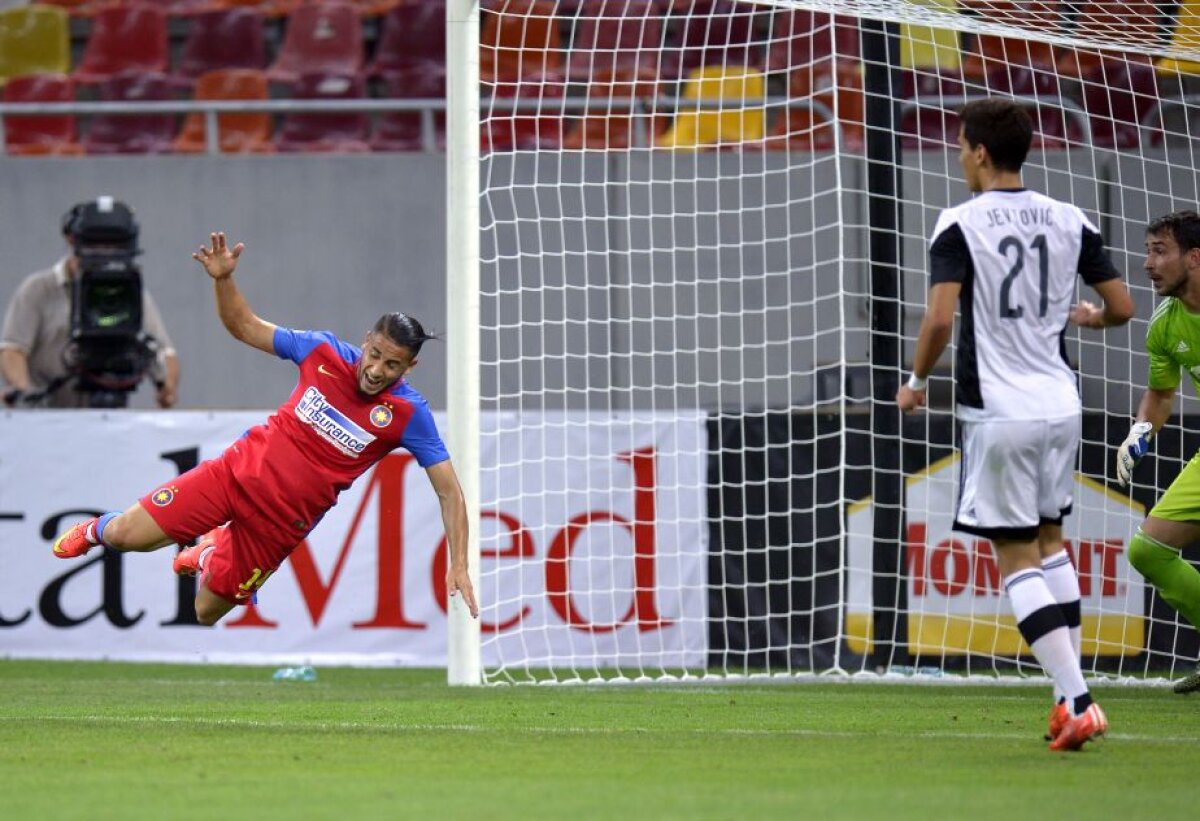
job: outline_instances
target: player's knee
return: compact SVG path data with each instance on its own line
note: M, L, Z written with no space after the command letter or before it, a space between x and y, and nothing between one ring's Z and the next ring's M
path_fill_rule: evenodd
M197 622L202 626L213 626L228 612L228 608L223 608L219 606L214 606L210 603L197 600L195 603L195 609Z
M1176 557L1176 553L1169 548L1148 537L1139 528L1131 541L1127 555L1130 563L1136 570L1152 582L1162 567Z

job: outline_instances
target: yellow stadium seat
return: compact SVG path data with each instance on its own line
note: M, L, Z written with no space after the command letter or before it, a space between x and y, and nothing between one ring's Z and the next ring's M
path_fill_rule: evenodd
M946 28L938 28L902 23L900 27L901 45L901 64L903 68L928 70L940 72L957 71L960 67L961 54L958 31ZM957 0L915 0L917 4L953 14L957 13Z
M1175 23L1171 36L1170 46L1175 49L1185 50L1194 53L1200 48L1200 0L1185 0L1179 6L1176 14ZM1200 63L1173 57L1163 57L1156 62L1156 69L1161 73L1192 74L1200 74Z
M67 11L58 7L35 4L10 8L0 12L0 85L13 76L36 74L64 74L70 72L70 43Z
M706 148L733 147L740 143L761 141L765 136L766 111L762 101L766 93L765 75L755 69L744 67L715 67L700 67L690 72L683 95L683 101L670 129L659 137L656 144L661 147L696 150ZM702 108L690 110L687 101L721 101L721 108ZM747 104L746 99L759 101Z

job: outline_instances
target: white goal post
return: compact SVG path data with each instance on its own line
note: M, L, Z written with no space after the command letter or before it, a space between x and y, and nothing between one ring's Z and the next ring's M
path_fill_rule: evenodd
M1190 0L1169 13L1151 3L1092 0L847 0L447 0L449 441L473 513L471 558L482 617L451 607L449 681L456 684L721 679L826 674L976 676L1005 680L1041 675L1007 613L989 543L950 530L957 478L951 350L932 380L929 411L902 419L892 402L925 305L927 241L940 210L967 197L957 160L957 106L974 97L1003 95L1024 101L1037 133L1023 176L1027 185L1080 206L1100 228L1135 297L1138 317L1125 329L1065 335L1068 356L1078 370L1085 412L1075 506L1063 533L1082 580L1084 671L1120 681L1161 680L1196 662L1198 637L1131 569L1123 553L1141 517L1200 444L1196 399L1186 396L1126 494L1112 481L1112 447L1123 438L1146 379L1145 332L1154 301L1141 272L1145 224L1162 213L1198 206L1193 125L1200 93L1200 3Z

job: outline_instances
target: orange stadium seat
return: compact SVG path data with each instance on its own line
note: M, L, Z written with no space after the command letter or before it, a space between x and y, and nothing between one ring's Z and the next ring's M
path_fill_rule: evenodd
M1028 66L1054 72L1057 60L1053 45L1018 37L1004 37L981 33L964 57L961 68L964 78L984 79L990 70L1003 65ZM1002 0L968 0L963 7L989 20L1031 30L1046 31L1060 30L1066 25L1059 3L1041 0L1019 3Z
M482 30L480 37L480 78L485 83L523 83L562 78L563 50L555 5L551 0L503 0L481 10Z
M1119 44L1153 44L1161 41L1164 31L1158 19L1159 13L1156 4L1147 0L1087 0L1076 7L1072 28L1073 35ZM1065 49L1059 56L1057 63L1059 73L1067 77L1078 77L1097 71L1105 53L1095 49ZM1152 64L1152 58L1132 52L1120 53L1123 59L1148 65ZM1109 58L1117 56L1118 52L1108 52Z
M128 5L106 6L95 13L91 34L86 44L81 62L72 75L77 83L99 83L113 76L129 71L164 72L168 70L168 45L167 16L161 8L145 3L133 3Z
M562 147L566 149L583 149L618 150L652 145L660 130L653 115L639 110L639 106L653 106L658 93L658 75L651 67L635 65L602 71L593 76L588 92L589 109L576 122L563 138Z
M532 81L524 83L508 82L488 88L485 97L480 101L481 117L485 118L481 126L481 151L531 150L537 148L552 149L561 146L563 123L563 100L566 86L561 82L545 82ZM513 109L505 106L505 100L518 99L531 107Z
M675 40L668 38L667 53L679 55L679 61L665 60L660 71L665 78L687 77L696 68L752 67L761 68L765 58L760 40L756 40L755 21L759 10L754 4L738 3L731 0L696 0L692 4L692 11L684 17L680 33Z
M83 148L77 141L76 118L72 115L41 115L37 116L6 117L4 121L5 131L5 147L8 154L13 156L76 155L83 153ZM75 102L75 85L68 75L60 74L43 74L12 77L3 89L3 99L5 103Z
M267 71L268 79L274 82L294 83L303 74L349 75L361 71L364 61L364 40L361 21L353 5L341 2L326 2L299 6L289 17L283 42L274 62Z
M275 150L271 142L272 118L270 112L248 112L244 113L221 113L217 115L219 150L228 153L268 153ZM264 71L234 68L214 70L201 75L196 81L194 100L267 100L269 96L268 83ZM173 150L179 153L204 153L207 149L206 119L203 113L195 112L188 115L178 136L173 143Z

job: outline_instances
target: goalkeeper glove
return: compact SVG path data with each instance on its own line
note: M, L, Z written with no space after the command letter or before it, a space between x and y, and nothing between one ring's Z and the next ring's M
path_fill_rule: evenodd
M1119 447L1117 455L1117 477L1121 486L1126 487L1130 482L1133 469L1148 451L1150 439L1153 434L1153 427L1150 422L1142 421L1133 424L1126 438Z

